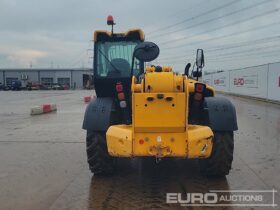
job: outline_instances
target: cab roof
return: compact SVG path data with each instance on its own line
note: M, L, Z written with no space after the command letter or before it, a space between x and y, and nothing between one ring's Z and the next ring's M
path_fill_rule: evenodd
M118 37L119 38L130 38L132 39L144 41L145 36L143 30L139 29L131 29L126 32L116 33L111 34L113 33L112 32L105 30L97 30L94 32L93 37L94 42L100 41L105 40L103 39L109 40L112 38Z

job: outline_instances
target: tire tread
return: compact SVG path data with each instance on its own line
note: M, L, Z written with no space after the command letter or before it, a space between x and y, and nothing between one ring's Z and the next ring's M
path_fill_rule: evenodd
M87 137L86 142L87 148L87 156L89 167L90 170L96 175L100 175L109 174L113 173L114 169L113 164L113 159L109 154L107 150L106 137L105 133L89 131L87 131Z
M233 158L234 144L233 136L233 132L214 132L213 145L212 153L210 157L206 159L201 159L199 162L202 173L208 176L223 176L228 175L230 170L231 170Z

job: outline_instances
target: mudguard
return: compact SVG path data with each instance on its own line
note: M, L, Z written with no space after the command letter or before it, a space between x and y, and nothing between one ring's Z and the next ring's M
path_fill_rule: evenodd
M203 110L204 114L205 124L209 126L212 130L217 131L234 131L238 129L236 115L236 111L234 106L228 99L220 97L205 97L203 106Z
M83 124L82 128L86 130L99 131L105 131L109 128L111 119L111 114L113 106L113 98L95 98L97 99L91 101L88 105L85 112Z

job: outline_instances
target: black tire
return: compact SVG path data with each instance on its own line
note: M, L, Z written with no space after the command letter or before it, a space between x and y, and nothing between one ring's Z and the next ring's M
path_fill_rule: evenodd
M88 160L89 168L95 175L103 175L112 174L114 171L114 159L109 154L107 148L106 140L106 136L104 132L101 132L87 131L87 137L86 141L87 151L87 156Z
M205 175L208 176L221 177L229 174L229 172L231 169L233 159L234 143L233 133L232 131L230 132L214 132L213 145L212 153L210 157L206 159L203 159L199 160L201 172Z

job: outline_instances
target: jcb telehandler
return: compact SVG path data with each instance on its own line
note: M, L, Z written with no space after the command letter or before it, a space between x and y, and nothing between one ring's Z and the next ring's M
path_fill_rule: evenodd
M139 29L130 30L125 33L113 33L114 20L110 15L107 20L108 25L112 25L112 31L94 31L94 83L97 98L88 105L84 116L83 129L87 130L87 153L89 168L95 174L107 174L113 172L115 160L119 157L154 157L159 160L165 157L192 158L198 158L201 170L205 175L218 176L223 176L228 174L231 168L234 144L233 131L237 130L237 125L235 108L229 100L220 97L216 97L213 88L198 81L204 65L204 59L203 50L197 50L196 64L197 68L189 75L190 64L186 65L185 74L174 73L171 67L162 66L145 66L145 62L150 62L159 56L159 49L157 45L151 42L144 42L144 32Z

